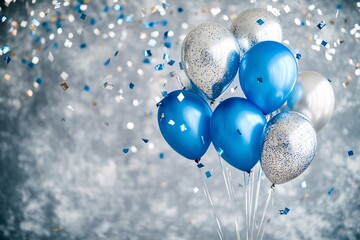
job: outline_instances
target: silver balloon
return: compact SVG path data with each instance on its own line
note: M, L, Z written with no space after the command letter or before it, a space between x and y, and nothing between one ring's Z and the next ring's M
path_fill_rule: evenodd
M298 74L298 80L287 102L288 109L301 113L307 117L312 123L318 132L331 118L333 114L335 105L335 101L334 92L332 87L328 80L321 74L316 72L306 71Z
M259 8L253 8L240 13L231 25L230 30L235 37L239 45L241 55L242 55L255 44L262 41L268 41L270 40L280 42L282 41L282 29L279 21L276 16L269 12L265 9Z
M268 123L265 130L262 146L261 160L260 160L262 169L269 180L274 184L279 184L287 182L295 178L305 171L314 158L317 146L317 141L315 129L306 117L299 113L290 111L280 113L271 119Z
M240 57L239 54L239 49L234 37L227 28L219 24L213 23L204 23L192 29L185 39L182 46L182 61L186 75L195 87L201 93L209 100L213 100L220 96L228 87L235 77L238 71Z

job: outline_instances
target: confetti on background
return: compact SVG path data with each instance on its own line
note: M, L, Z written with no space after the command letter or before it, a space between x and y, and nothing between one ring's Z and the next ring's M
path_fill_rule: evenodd
M278 17L283 26L284 42L292 47L299 61L299 69L317 71L330 79L337 99L334 117L318 136L319 147L316 158L303 176L289 183L277 186L274 203L269 209L270 222L263 239L359 239L360 231L357 219L360 214L358 190L360 182L359 145L360 129L358 125L360 103L359 88L360 67L358 49L360 36L359 13L360 3L355 1L288 1L285 6L284 1L154 1L43 1L8 0L0 3L0 147L1 151L0 168L0 239L156 239L218 239L206 198L199 189L199 168L169 148L162 138L156 122L156 103L160 102L162 93L182 88L188 84L181 62L181 45L186 35L194 26L203 22L216 22L228 27L240 11L252 7L263 7ZM218 161L217 151L211 148L201 161L211 172L211 178L207 181L226 239L235 239L234 213L228 200ZM242 95L237 77L230 89L222 98ZM234 186L242 186L242 174L227 165L232 173ZM269 184L264 177L258 206L263 206ZM284 217L279 215L278 209L283 209L285 204L292 207L291 213ZM242 216L239 228L244 229L244 209L239 204L237 216ZM244 203L243 188L236 188L239 203ZM324 187L334 185L338 190ZM144 136L150 139L145 145ZM259 25L266 24L259 18Z

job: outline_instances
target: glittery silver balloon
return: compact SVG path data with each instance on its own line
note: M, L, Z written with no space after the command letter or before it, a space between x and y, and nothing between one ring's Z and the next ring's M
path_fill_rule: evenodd
M209 100L213 100L220 96L229 86L237 74L240 59L238 46L234 37L227 28L219 24L213 23L205 23L199 25L190 31L190 32L186 37L182 46L182 62L184 66L185 73L197 90Z
M316 72L306 71L298 74L298 80L287 102L287 107L291 110L302 113L304 115L311 121L317 131L319 131L331 118L333 114L335 105L335 101L334 92L332 87L328 80L321 74Z
M272 183L279 184L287 182L295 178L305 171L314 158L317 146L317 141L315 129L306 117L299 113L290 111L280 113L271 119L268 123L265 130L262 146L261 161L261 166L265 174Z
M231 25L230 30L235 37L239 45L240 49L240 54L242 55L255 44L262 41L266 41L270 40L280 42L282 41L282 29L279 21L276 16L269 12L265 9L259 8L253 8L240 13Z

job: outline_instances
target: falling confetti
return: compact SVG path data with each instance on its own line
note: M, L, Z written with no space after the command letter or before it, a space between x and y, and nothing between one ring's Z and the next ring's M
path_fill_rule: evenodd
M290 209L286 207L282 210L279 210L279 214L282 215L287 215L289 213Z

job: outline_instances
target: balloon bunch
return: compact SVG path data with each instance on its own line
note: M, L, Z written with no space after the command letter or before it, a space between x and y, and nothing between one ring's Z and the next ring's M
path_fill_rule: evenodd
M158 121L161 133L167 142L176 152L189 159L198 161L205 154L211 142L220 156L232 166L242 171L250 172L259 160L264 173L273 184L285 183L301 174L310 164L314 157L317 146L316 134L331 118L334 108L334 95L331 85L325 77L315 72L306 72L298 73L298 63L292 51L281 43L282 31L280 23L273 14L263 9L250 9L240 14L231 25L230 30L218 23L203 23L190 30L183 43L181 53L184 70L192 85L192 90L179 90L169 93L158 105ZM213 112L206 100L214 102L219 96L225 92L234 79L239 72L240 87L247 98L233 97L221 101ZM267 123L266 116L270 118Z

